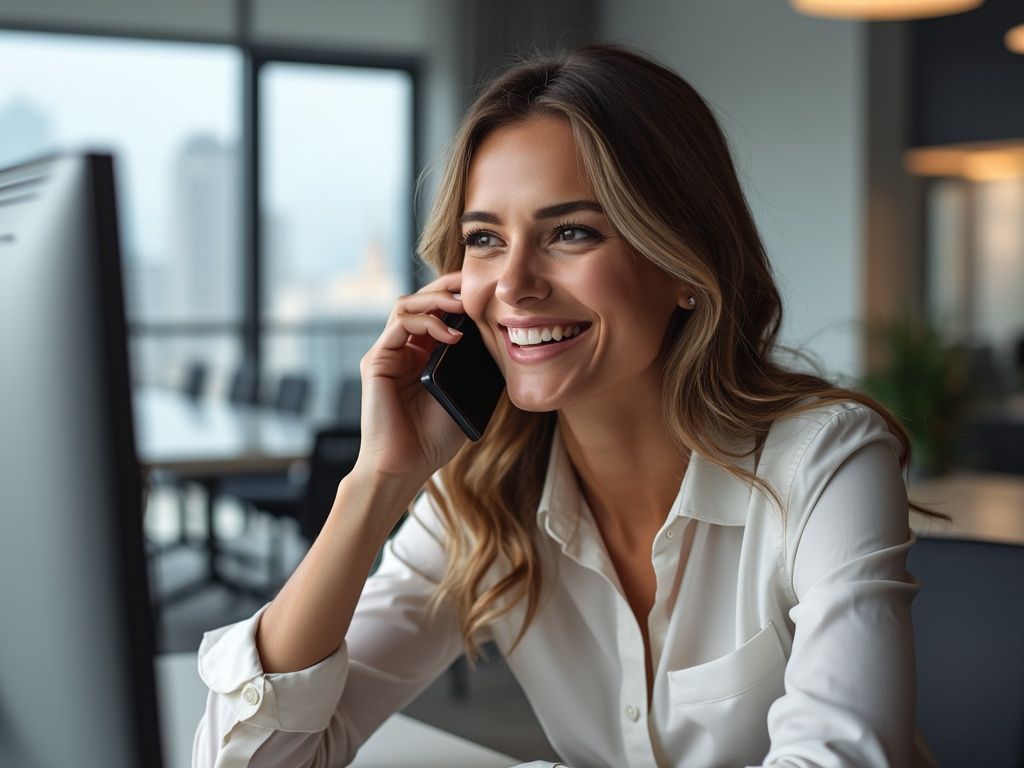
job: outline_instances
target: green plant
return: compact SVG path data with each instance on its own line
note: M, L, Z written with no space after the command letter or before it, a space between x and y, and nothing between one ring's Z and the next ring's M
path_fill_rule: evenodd
M943 474L949 470L952 456L953 438L968 398L966 351L961 344L947 342L932 323L909 320L901 320L868 331L880 352L881 363L866 376L862 383L863 389L899 416L911 437L913 469L923 475Z

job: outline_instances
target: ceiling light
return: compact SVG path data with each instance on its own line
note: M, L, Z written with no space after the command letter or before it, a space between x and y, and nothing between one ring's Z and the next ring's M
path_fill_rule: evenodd
M870 20L907 20L950 15L974 9L983 4L984 0L789 0L793 9L807 15L841 19Z
M1006 47L1012 52L1020 54L1024 54L1024 24L1020 24L1010 29L1005 35L1004 40Z
M1024 140L1007 141L915 148L904 151L904 166L913 175L964 178L973 181L991 181L1003 179L1024 177Z

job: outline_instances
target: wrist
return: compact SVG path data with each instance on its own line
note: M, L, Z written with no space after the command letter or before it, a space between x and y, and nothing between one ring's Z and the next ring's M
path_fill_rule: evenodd
M386 536L391 530L415 499L422 487L423 483L416 483L405 477L390 476L356 466L339 484L331 517L358 515L362 511L383 526L383 531Z
M368 462L357 461L350 473L341 482L357 486L381 503L398 503L405 507L413 501L422 489L429 478L422 478L405 473L392 473L382 471Z

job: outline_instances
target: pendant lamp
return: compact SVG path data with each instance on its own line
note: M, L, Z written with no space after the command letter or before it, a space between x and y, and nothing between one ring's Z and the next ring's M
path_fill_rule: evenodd
M1006 47L1012 52L1020 54L1024 54L1024 24L1020 24L1010 29L1006 34L1004 40Z
M972 10L983 4L984 0L789 0L793 9L806 15L840 19L889 21L917 19L950 15Z

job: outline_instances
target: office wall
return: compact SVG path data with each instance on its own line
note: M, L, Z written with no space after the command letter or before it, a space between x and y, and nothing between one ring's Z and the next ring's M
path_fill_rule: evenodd
M863 24L818 20L796 14L781 0L752 2L748 0L601 0L600 29L606 38L640 46L680 72L712 103L728 134L745 191L777 273L786 311L781 337L784 344L806 344L832 374L859 375L861 368L859 319L862 281L862 195L866 140L862 110Z
M21 25L66 27L165 35L181 35L220 39L233 34L235 1L231 0L177 0L173 2L118 0L92 0L85 2L78 0L0 0L0 26L11 24Z

